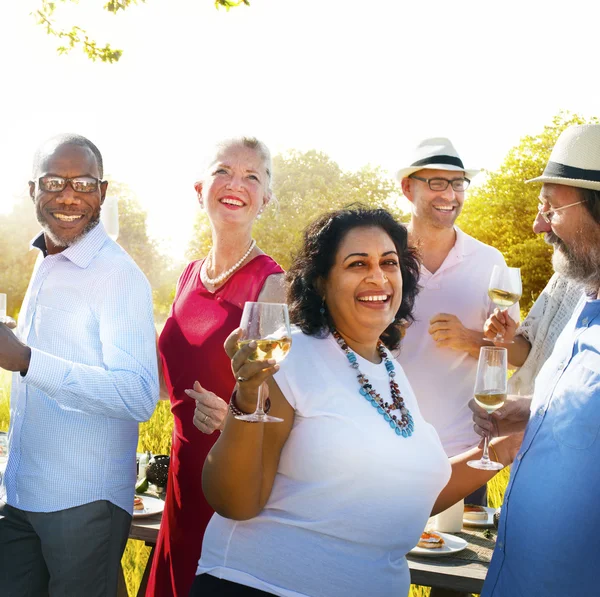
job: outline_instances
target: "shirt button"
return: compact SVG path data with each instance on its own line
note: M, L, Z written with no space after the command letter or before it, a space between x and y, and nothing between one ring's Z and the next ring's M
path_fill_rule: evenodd
M543 416L545 411L543 407L540 407L537 412L538 416Z
M499 541L497 545L498 547L498 548L502 550L504 546L503 542L501 540L500 543Z
M523 456L520 452L517 457L517 460L520 461L521 461Z
M588 317L585 317L582 321L582 325L587 326L589 321Z

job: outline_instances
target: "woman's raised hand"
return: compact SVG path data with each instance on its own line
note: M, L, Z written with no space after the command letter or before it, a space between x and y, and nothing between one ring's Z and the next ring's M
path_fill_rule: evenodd
M256 407L259 386L280 369L275 359L262 360L251 360L257 346L256 340L240 346L239 342L243 331L239 328L232 332L226 340L224 346L226 352L231 359L232 371L237 383L236 406L244 412L253 412Z

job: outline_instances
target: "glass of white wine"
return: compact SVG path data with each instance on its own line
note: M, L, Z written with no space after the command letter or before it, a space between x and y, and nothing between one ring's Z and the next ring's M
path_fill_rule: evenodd
M476 380L474 390L474 397L477 404L486 410L490 414L504 405L507 394L507 348L486 346L481 348L478 363ZM500 463L490 460L488 452L488 439L487 434L484 439L484 447L481 459L468 461L468 465L476 469L489 470L500 470L505 467Z
M245 302L240 326L243 332L238 344L238 350L253 341L256 343L256 350L249 356L248 361L261 361L273 358L278 364L286 357L291 347L291 332L288 309L286 304L277 303ZM283 419L265 414L263 397L264 391L262 383L258 390L257 407L255 413L244 415L237 415L236 418L244 421L257 422L282 422Z
M522 285L520 268L509 267L494 265L491 276L489 285L488 294L493 303L502 309L507 309L519 301L522 294ZM503 343L504 339L502 334L497 333L494 339L495 342Z

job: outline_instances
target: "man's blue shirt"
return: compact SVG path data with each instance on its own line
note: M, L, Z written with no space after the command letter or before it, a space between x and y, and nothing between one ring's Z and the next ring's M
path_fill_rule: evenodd
M97 500L107 500L132 513L136 471L135 456L138 437L138 422L150 418L158 398L158 386L151 289L144 275L121 247L108 238L100 223L79 241L60 253L38 258L20 313L17 334L31 349L31 362L26 375L14 374L12 382L9 460L4 478L7 504L27 511L51 512L85 504Z
M481 597L530 597L534 595L557 597L598 594L598 567L600 560L600 544L596 539L600 523L598 499L600 492L600 315L600 300L582 300L556 343L555 349L537 377L530 418L521 448L511 469L511 479L505 495L496 547Z

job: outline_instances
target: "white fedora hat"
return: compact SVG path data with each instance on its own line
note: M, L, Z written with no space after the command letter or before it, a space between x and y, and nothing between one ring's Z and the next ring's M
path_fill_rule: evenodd
M477 175L481 169L466 169L462 161L452 143L449 139L443 137L427 138L419 143L414 152L410 165L397 171L396 178L399 181L413 173L423 169L430 169L454 171L460 171L465 172L466 177L470 179Z
M549 160L542 175L525 182L534 182L551 183L596 190L600 190L600 124L589 124L587 125L574 125L567 128L560 135L553 149Z

